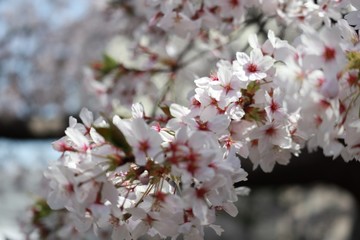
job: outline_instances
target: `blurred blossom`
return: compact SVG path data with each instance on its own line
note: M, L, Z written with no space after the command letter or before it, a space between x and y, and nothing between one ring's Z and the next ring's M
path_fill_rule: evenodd
M0 138L0 196L1 202L0 209L1 213L0 220L0 239L5 239L5 236L14 240L23 238L20 231L18 221L19 216L25 217L23 213L28 206L36 199L36 196L41 188L39 184L42 176L42 172L49 160L55 160L60 156L51 147L50 140L34 141L23 141L9 140Z
M114 35L117 28L108 23L106 28L101 26L107 21L103 12L99 11L98 4L94 5L86 0L69 1L65 0L58 0L54 1L40 0L29 1L23 0L15 0L11 1L0 1L0 114L8 118L20 118L24 119L32 115L37 115L46 118L52 118L78 111L79 107L84 104L84 96L81 92L82 67L100 57L109 38Z

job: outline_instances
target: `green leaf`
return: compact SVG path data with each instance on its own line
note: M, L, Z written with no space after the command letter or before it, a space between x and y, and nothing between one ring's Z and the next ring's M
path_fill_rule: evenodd
M353 52L348 52L347 54L348 62L349 60L348 67L350 69L356 69L360 70L360 52L352 51Z
M128 143L124 135L119 128L118 128L110 121L108 121L109 127L94 127L97 132L107 141L109 142L113 145L123 150L128 157L132 154L132 148Z
M245 119L251 121L253 120L257 122L261 122L265 120L265 114L264 110L258 109L260 108L253 107L249 107L248 110L245 115Z
M260 83L257 81L253 81L249 83L247 87L247 93L251 94L255 94L257 90L258 91L260 88Z
M103 65L101 70L103 74L107 74L111 72L112 70L116 69L119 65L119 63L114 59L108 55L106 54L104 54L103 57Z
M35 221L39 221L39 220L44 218L50 215L52 211L52 210L47 203L45 199L40 199L38 200L37 200L33 207L33 208L36 213L33 220Z

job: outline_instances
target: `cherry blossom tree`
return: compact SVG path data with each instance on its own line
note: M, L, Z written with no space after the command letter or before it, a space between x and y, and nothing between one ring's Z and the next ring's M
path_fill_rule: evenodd
M28 219L30 223L26 228L28 235L37 234L44 238L58 238L77 239L95 236L100 239L137 239L143 236L158 239L168 238L204 239L204 227L211 227L219 236L223 230L215 222L217 212L224 211L233 216L237 215L235 204L239 197L249 194L246 184L248 174L242 167L242 162L250 160L255 168L260 168L265 172L271 172L276 164L287 165L293 155L298 156L305 147L311 150L321 148L325 156L342 157L345 161L360 160L360 74L359 5L357 1L333 0L311 1L256 0L202 1L179 0L167 1L134 0L130 1L112 1L99 7L118 14L118 21L124 26L121 32L126 49L119 56L109 51L85 71L85 84L97 100L98 115L85 108L80 112L81 122L71 116L64 137L53 143L54 148L61 153L60 161L52 162L44 174L44 180L48 183L43 196L32 208ZM233 44L252 24L258 24L260 32L247 37L248 45L243 49L235 49ZM185 99L180 96L187 78L195 84ZM281 27L264 31L266 25L271 21ZM295 29L292 38L285 40L288 27Z

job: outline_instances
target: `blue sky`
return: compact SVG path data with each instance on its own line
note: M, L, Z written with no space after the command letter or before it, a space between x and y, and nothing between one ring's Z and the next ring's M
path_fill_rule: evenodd
M38 169L46 167L48 162L57 160L61 154L52 149L51 142L56 140L31 140L23 141L0 138L0 167L3 165L14 164L18 164L24 167L29 168L33 168Z
M89 1L87 0L38 0L6 0L4 1L0 1L0 13L8 12L9 11L17 13L17 10L17 9L21 10L21 5L28 4L34 7L37 14L41 19L47 22L50 22L53 27L58 27L76 20L83 16L87 12L89 5ZM0 32L1 34L5 26L1 20L0 22ZM54 2L58 2L62 4L63 7L59 9ZM18 12L19 20L21 15L27 13ZM1 19L1 14L0 18Z

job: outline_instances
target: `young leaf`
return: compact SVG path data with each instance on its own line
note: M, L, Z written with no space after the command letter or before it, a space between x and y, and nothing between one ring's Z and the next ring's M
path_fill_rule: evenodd
M109 127L94 127L95 129L104 139L112 144L117 147L123 150L127 156L131 155L132 151L132 148L128 143L125 137L119 128L118 128L110 121L108 121Z
M110 73L113 69L116 69L119 65L119 63L114 59L108 55L106 54L104 54L103 57L103 61L102 70L101 68L102 73L106 75L106 74Z

